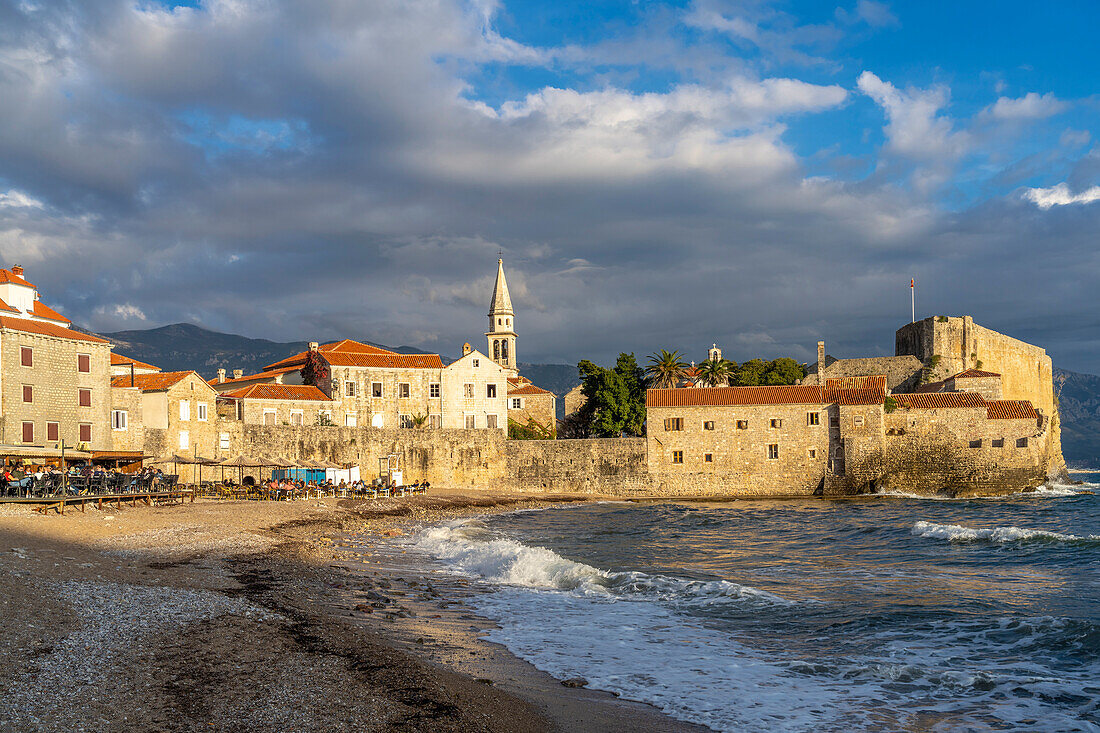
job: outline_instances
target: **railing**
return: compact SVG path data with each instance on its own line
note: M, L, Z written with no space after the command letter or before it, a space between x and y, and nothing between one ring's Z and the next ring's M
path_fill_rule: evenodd
M29 476L18 482L9 482L2 493L4 497L26 499L64 498L86 496L111 496L158 493L170 493L176 491L178 486L178 475L149 475L105 474L86 476L82 475L70 476L58 474L46 474L39 478Z

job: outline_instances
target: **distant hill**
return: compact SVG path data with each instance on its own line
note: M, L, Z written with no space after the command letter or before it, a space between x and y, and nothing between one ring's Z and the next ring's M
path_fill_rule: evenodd
M1100 466L1100 376L1072 372L1055 368L1055 378L1065 377L1059 397L1059 413L1061 417L1063 453L1068 465L1089 468Z
M247 374L258 372L266 365L307 349L308 342L279 342L211 331L192 324L180 323L146 330L131 330L98 334L114 343L114 352L156 365L167 371L194 370L206 378L214 378L219 368L224 368L230 373L235 369L242 369ZM422 350L407 346L391 347L369 342L363 342L402 353L427 353Z

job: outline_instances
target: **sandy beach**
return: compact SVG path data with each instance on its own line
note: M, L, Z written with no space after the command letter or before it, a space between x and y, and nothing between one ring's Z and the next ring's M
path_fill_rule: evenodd
M23 506L0 506L0 606L6 622L0 627L0 725L4 731L268 731L367 730L408 731L684 731L701 729L669 719L651 708L580 687L568 687L479 636L490 623L469 612L462 601L471 591L461 578L435 576L404 552L399 539L418 526L455 517L595 498L590 496L511 496L470 492L365 501L325 499L291 503L199 501L167 507L116 507L42 516Z

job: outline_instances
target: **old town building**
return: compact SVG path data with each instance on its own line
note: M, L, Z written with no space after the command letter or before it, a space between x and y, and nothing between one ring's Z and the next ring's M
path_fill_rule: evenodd
M508 424L527 428L544 437L553 438L556 434L556 398L553 393L538 387L522 376L508 378Z

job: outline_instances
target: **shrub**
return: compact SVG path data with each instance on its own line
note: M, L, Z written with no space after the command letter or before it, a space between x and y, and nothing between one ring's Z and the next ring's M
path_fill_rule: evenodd
M887 415L896 411L898 407L897 403L894 397L890 395L886 395L884 402L884 410Z

